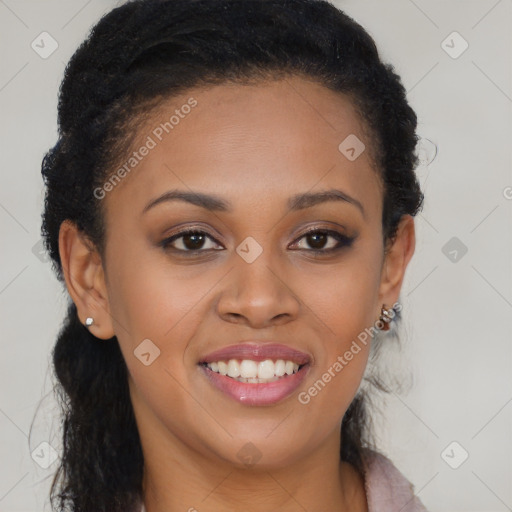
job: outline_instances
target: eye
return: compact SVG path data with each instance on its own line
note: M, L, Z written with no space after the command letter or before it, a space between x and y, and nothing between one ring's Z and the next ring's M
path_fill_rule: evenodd
M297 249L320 254L327 254L351 245L356 237L349 237L343 234L333 230L323 229L314 229L305 233L292 244L292 251ZM163 240L159 245L165 249L183 253L193 253L205 252L211 250L220 250L225 249L210 235L204 231L196 229L188 229L175 234Z
M165 249L171 249L182 252L203 252L207 250L218 250L224 248L218 244L214 238L204 231L196 230L186 230L175 234L161 242L160 245ZM208 242L211 245L208 247Z
M336 231L324 229L315 229L309 231L301 236L294 244L304 242L301 247L299 244L299 249L303 250L304 249L310 252L322 254L334 252L344 247L350 246L354 240L354 237L349 237ZM304 247L304 243L308 245L311 248Z

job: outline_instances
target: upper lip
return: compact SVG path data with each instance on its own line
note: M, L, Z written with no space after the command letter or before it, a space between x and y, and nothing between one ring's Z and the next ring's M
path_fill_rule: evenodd
M256 361L261 361L269 359L276 360L288 360L300 365L308 364L312 359L308 354L280 343L255 341L245 341L237 344L228 346L207 354L200 359L200 363L208 363L233 359L239 360L248 359Z

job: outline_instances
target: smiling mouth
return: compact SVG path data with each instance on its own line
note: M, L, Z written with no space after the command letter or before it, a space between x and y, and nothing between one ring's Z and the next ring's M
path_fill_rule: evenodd
M306 353L283 344L272 342L261 342L246 340L246 341L217 350L201 357L197 365L215 392L219 392L243 405L254 406L271 406L283 401L294 393L306 377L312 362L312 356Z
M213 361L208 363L204 362L198 365L212 387L226 396L246 406L270 406L275 405L291 396L297 389L306 377L309 371L310 363L299 364L288 360L269 360L257 361L245 359L241 360L231 359L224 361ZM244 375L257 375L246 377Z
M212 372L232 379L238 382L249 384L264 384L278 381L297 373L307 364L299 364L290 360L278 359L274 360L270 359L266 359L262 361L257 361L249 359L228 359L200 364Z

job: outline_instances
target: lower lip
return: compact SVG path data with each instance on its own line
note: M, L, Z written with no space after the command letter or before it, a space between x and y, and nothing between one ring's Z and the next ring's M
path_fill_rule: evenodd
M243 383L231 378L212 371L207 366L200 366L210 383L225 394L245 405L260 406L271 405L283 400L293 393L298 387L306 376L309 366L308 363L300 368L300 370L294 374L281 377L277 381L266 383Z

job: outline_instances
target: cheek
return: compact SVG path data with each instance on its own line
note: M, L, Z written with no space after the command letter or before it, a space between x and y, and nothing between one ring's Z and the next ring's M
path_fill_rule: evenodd
M304 269L294 277L294 290L313 315L318 320L319 327L326 336L339 342L338 350L343 350L344 345L367 328L374 325L377 319L376 314L378 307L377 303L380 280L380 273L381 261L378 247L364 247L362 243L357 249L352 251L338 264L328 268L320 266L312 270L310 265L307 271Z
M303 392L297 397L299 402L308 409L308 414L312 417L320 415L326 419L325 428L339 421L355 396L365 370L369 354L371 342L376 332L374 328L377 319L376 315L378 291L380 280L380 257L378 246L355 252L331 272L317 271L313 281L309 280L309 287L304 280L300 293L308 307L317 319L319 337L323 343L323 349L317 352L317 357Z
M360 306L356 305L343 310L338 309L334 311L330 321L330 325L336 334L325 338L323 345L323 350L317 352L318 356L302 389L297 396L298 402L305 407L305 412L309 418L322 418L320 430L316 431L314 435L319 436L325 435L329 428L340 423L346 411L356 394L365 371L372 341L371 328L374 322L368 322L368 312Z
M129 245L111 249L112 259L115 263L109 273L109 300L112 307L112 315L119 323L120 335L126 334L134 340L153 336L157 339L163 341L175 331L180 329L188 322L188 316L197 306L208 291L215 283L215 276L209 272L199 273L194 270L194 265L176 265L167 260L163 250L134 242ZM186 316L187 322L181 322Z
M154 356L160 366L180 375L184 373L183 362L186 349L205 313L202 300L215 283L215 276L205 273L201 277L192 280L188 278L186 270L168 265L160 258L153 258L148 253L134 257L119 251L123 256L118 258L109 275L109 299L115 332L130 372L136 376L144 364L136 357L140 347L146 346L150 354L150 361Z
M184 362L190 340L194 339L197 330L207 314L205 296L214 285L217 279L207 273L193 280L184 278L184 274L146 256L146 260L141 258L138 265L125 264L120 260L112 280L112 316L117 320L116 333L130 376L132 402L139 413L138 417L141 421L154 415L176 435L183 440L190 438L189 422L205 414L200 400L191 399L188 383L191 368L186 366Z

